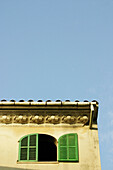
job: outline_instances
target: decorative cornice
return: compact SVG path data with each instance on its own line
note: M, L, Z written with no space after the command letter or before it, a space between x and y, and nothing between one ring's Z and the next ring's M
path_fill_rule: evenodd
M9 124L32 124L30 123L37 124L85 124L87 123L89 119L88 116L70 116L72 115L64 116L55 115L47 116L38 115L32 116L20 115L16 116L6 115L2 115L0 118L0 123Z
M17 102L14 100L10 100L9 102L5 100L1 100L0 105L0 123L3 124L32 124L36 125L43 124L80 124L84 125L85 124L89 124L89 128L91 129L93 123L97 123L98 109L98 102L96 101L89 102L89 101L80 102L78 101L70 102L69 100L63 101L57 100L54 102L50 101L52 100L46 100L48 101L44 102L41 100L39 100L35 102L33 100L29 100L26 102L23 100L19 100L21 101Z

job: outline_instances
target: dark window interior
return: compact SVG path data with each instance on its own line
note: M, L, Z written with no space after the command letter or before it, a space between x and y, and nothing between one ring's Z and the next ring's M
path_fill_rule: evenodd
M57 142L55 138L51 136L42 134L39 134L38 143L38 161L57 161L57 148L56 144Z

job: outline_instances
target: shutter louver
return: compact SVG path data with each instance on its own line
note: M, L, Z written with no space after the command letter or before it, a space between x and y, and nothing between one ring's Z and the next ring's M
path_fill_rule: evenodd
M27 148L28 144L28 137L24 137L26 138L23 138L21 142L21 146L26 146Z
M36 160L36 148L29 148L29 160Z
M30 137L30 141L29 145L32 146L36 146L36 135L31 135Z
M20 159L23 160L27 160L27 148L21 148L21 152Z

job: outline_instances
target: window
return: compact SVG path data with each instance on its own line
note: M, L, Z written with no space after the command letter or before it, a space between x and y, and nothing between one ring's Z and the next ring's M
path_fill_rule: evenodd
M22 137L19 141L19 161L29 162L46 161L57 161L57 140L53 137L49 135L43 134L32 134ZM75 161L73 162L78 161L78 137L76 133L71 133L73 134L67 134L60 137L58 141L58 161Z
M58 146L59 156L58 160L61 161L78 161L78 137L76 133L72 133L74 134L67 134L60 137L58 141Z
M41 134L32 134L28 135L20 139L19 144L19 161L24 161L28 162L27 161L31 162L44 161L57 161L57 148L56 143L57 145L57 140L53 137L49 135Z

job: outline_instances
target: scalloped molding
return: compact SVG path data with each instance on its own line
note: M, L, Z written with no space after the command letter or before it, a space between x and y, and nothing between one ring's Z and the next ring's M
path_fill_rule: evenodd
M14 116L10 115L2 115L0 118L0 123L11 124L13 123L14 125L14 123L18 124L16 123L21 124L28 124L32 123L37 124L61 124L59 123L68 124L85 124L89 121L88 116L72 116L70 115L66 116L52 115L42 116L44 115L40 115L36 114L38 115L29 115L31 116L23 115L18 115Z

